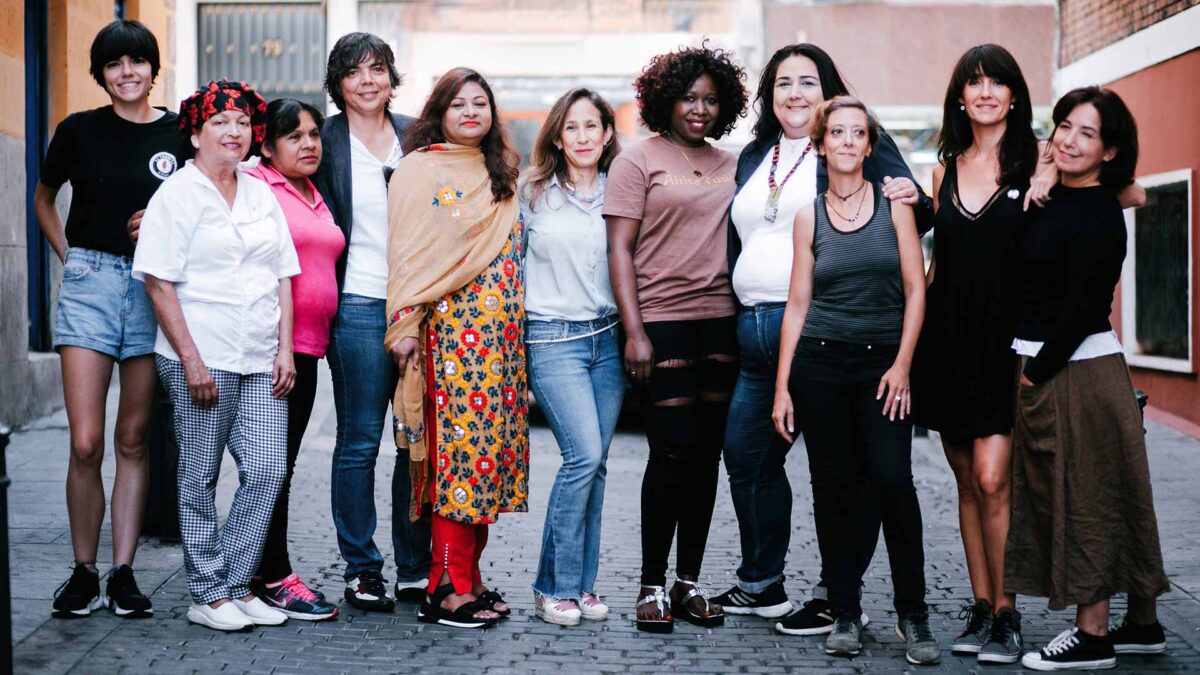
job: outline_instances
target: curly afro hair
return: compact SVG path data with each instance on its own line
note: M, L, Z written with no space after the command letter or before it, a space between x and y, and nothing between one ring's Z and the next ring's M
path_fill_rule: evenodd
M643 123L651 132L664 133L670 130L672 110L675 104L701 75L708 74L712 79L718 92L719 112L710 136L715 139L722 138L732 130L738 118L746 115L748 95L744 82L746 75L744 69L733 61L728 50L708 48L707 40L699 47L683 47L675 51L654 56L634 83Z

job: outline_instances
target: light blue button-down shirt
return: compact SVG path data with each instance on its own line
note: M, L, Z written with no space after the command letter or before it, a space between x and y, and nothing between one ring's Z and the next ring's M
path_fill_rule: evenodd
M602 216L603 193L592 203L579 201L560 185L557 178L553 178L536 204L531 204L523 197L520 204L528 234L525 265L525 308L528 319L542 321L584 321L616 315L617 308L609 277L605 220Z

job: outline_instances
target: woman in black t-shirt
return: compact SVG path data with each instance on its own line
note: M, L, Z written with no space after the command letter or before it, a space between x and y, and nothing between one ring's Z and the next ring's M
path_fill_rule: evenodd
M176 114L150 106L149 93L160 68L156 37L137 21L115 21L99 31L90 49L91 74L110 96L111 105L70 115L56 127L33 198L40 227L64 266L54 328L54 348L60 352L71 445L66 491L74 559L73 575L56 591L52 615L63 618L80 618L105 605L121 617L145 617L153 613L149 599L139 591L131 568L139 534L147 484L146 440L156 376L153 356L157 325L143 284L131 278L133 245L125 228L132 215L144 208L162 181L173 173L183 158ZM112 500L113 565L104 594L100 592L96 560L106 498L100 472L104 452L105 402L114 362L119 364L121 388L115 435L117 465ZM71 205L65 228L54 203L61 186L69 181L72 187Z

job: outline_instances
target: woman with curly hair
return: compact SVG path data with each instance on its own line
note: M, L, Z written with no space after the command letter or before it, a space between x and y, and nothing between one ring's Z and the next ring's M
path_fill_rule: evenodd
M518 157L509 144L489 86L477 71L457 67L441 77L404 141L413 151L399 162L389 190L388 291L386 345L401 375L393 400L395 441L411 458L412 493L408 516L415 521L432 501L432 566L418 620L460 628L487 628L511 612L500 595L483 584L479 561L488 538L488 527L502 512L527 512L528 456L522 255L523 227L515 194Z
M637 628L653 632L671 632L674 615L706 628L724 624L724 614L697 585L713 510L730 395L737 370L734 304L726 260L727 209L734 192L735 157L705 141L725 137L745 110L747 101L743 69L734 63L729 52L704 45L655 56L635 83L642 121L655 135L621 153L611 167L603 213L607 220L610 275L624 332L625 368L642 394L650 452L641 490L642 570L637 606ZM666 600L665 584L669 552L677 530L676 580Z

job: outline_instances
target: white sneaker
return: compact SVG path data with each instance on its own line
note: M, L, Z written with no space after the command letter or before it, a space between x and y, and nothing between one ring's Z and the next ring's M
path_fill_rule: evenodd
M270 607L259 598L255 597L248 602L233 598L232 602L254 625L266 625L271 626L284 624L287 620L287 615L280 611Z
M582 616L581 611L574 600L556 598L544 595L535 591L535 615L548 623L566 626L575 626L579 624Z
M216 608L213 608L206 604L190 604L187 614L187 618L190 622L216 630L229 632L248 631L252 629L254 624L233 602L227 602Z
M608 605L599 598L599 596L593 593L583 592L579 604L579 608L583 619L598 621L607 620L609 609Z

